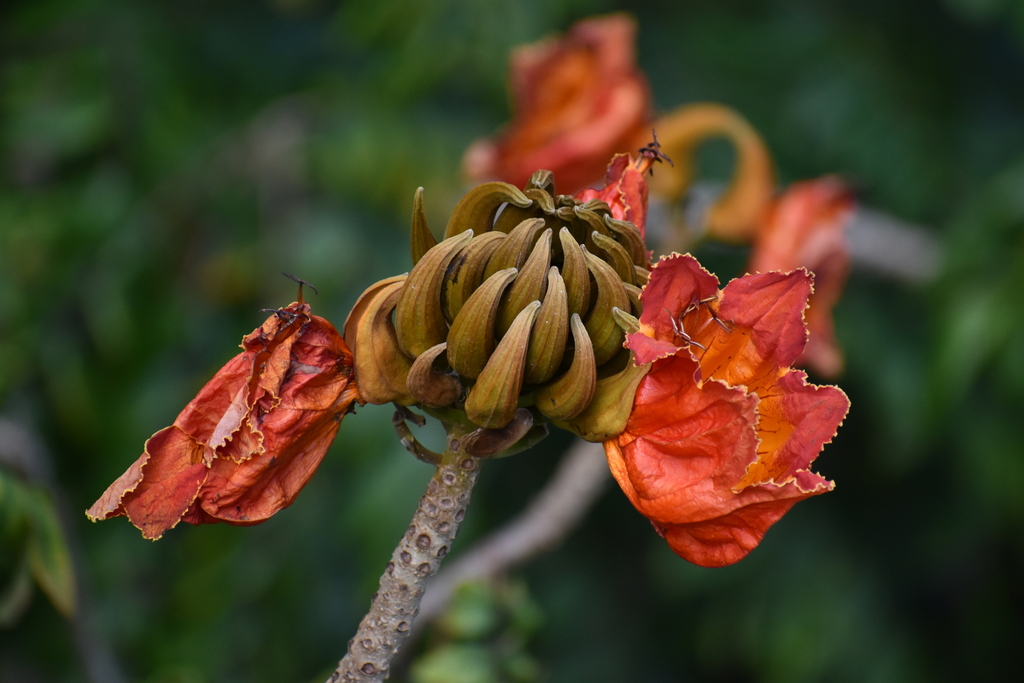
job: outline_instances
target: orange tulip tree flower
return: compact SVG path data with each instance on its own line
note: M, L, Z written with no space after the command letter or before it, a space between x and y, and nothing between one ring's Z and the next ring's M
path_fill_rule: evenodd
M764 215L758 229L748 268L748 272L763 272L804 267L814 274L814 291L810 298L806 315L810 336L798 363L811 368L823 377L831 378L839 374L843 366L843 356L835 337L831 311L840 298L850 271L850 260L846 231L854 211L853 194L843 182L833 176L820 179L794 183L776 199Z
M260 523L291 503L315 472L335 436L344 415L360 400L353 378L353 359L343 339L327 320L310 314L310 307L303 302L299 301L279 310L242 341L243 352L230 360L179 414L173 425L154 434L146 443L143 455L106 490L86 514L94 521L125 515L147 538L156 540L182 520L193 525L222 521L240 526Z
M823 446L834 436L849 407L848 399L838 387L809 385L803 372L790 367L804 349L807 337L802 315L812 288L810 276L803 270L746 275L718 290L718 280L688 255L672 254L655 265L643 294L639 330L627 336L626 346L632 350L637 364L654 362L649 373L640 382L625 431L604 443L611 471L635 507L648 518L679 556L704 567L724 566L739 561L759 543L765 532L798 501L833 489L834 484L809 469Z
M506 130L495 140L479 140L467 150L463 163L467 174L473 180L497 178L522 187L537 168L552 170L562 190L574 193L601 177L611 154L635 150L649 134L652 107L649 85L635 62L636 21L624 14L615 14L578 21L563 38L551 38L518 48L511 57L510 85L514 117Z

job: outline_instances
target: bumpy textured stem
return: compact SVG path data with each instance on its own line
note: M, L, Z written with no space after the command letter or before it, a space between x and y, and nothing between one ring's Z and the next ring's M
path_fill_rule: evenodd
M380 588L373 598L370 610L360 624L357 634L349 643L348 651L327 683L342 681L383 681L388 677L392 660L408 637L428 582L438 571L443 558L448 552L463 520L473 487L479 474L480 460L460 451L460 433L450 432L448 447L414 514L409 527L396 548L380 581Z

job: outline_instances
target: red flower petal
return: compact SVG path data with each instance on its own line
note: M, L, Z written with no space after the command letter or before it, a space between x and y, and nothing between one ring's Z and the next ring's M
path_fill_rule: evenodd
M703 377L722 380L733 386L745 385L754 392L763 382L772 381L780 369L789 366L802 351L806 338L803 315L807 299L811 292L811 279L804 270L790 273L771 273L748 275L731 281L723 291L717 313L730 329L729 333L717 325L703 325L694 338L708 349L701 359Z
M710 568L730 565L742 559L759 544L767 529L776 522L796 503L812 494L802 496L749 503L715 519L697 523L659 526L653 525L676 554L697 565Z
M748 267L748 271L791 270L802 266L814 274L815 291L810 300L807 319L810 336L800 361L826 377L833 377L842 370L843 358L834 335L831 311L840 298L850 271L850 256L845 233L854 209L852 193L846 185L834 176L793 184L777 198L761 223Z
M145 453L122 477L131 477L134 481L116 481L101 498L104 507L109 511L118 486L125 486L123 495L119 497L120 510L109 512L101 518L124 514L147 538L156 539L175 526L195 500L208 474L207 466L202 462L203 446L174 425L156 433L146 442ZM94 508L88 513L94 518L99 517Z
M652 267L652 277L642 292L643 312L640 317L641 331L628 335L626 345L633 351L637 364L643 364L676 353L685 346L677 333L680 315L691 303L715 296L718 290L718 279L702 267L695 258L687 254L673 254L663 258Z
M638 170L628 154L616 154L609 165L605 177L605 186L600 189L585 189L577 195L577 199L584 202L594 199L600 199L608 204L614 219L632 222L639 230L642 238L645 237L646 214L648 199L648 186L642 171Z
M213 464L209 479L200 496L202 509L213 518L234 523L252 524L266 519L290 504L312 476L334 439L343 415L356 398L355 387L342 364L345 356L344 341L329 334L335 330L324 319L313 316L316 325L301 336L292 347L292 360L287 380L281 388L277 407L267 412L260 425L266 456L249 460L236 466L220 460Z
M792 370L782 375L770 392L759 397L758 412L759 460L750 466L737 488L772 482L781 483L796 480L808 471L824 445L834 437L849 408L849 400L841 390L832 386L818 386L806 383L806 374L800 371ZM818 477L812 486L804 476L800 486L804 489L817 488L822 480Z
M639 386L626 430L607 451L613 473L640 512L657 523L669 524L702 517L706 508L720 508L724 500L733 497L729 487L741 477L756 456L756 398L714 381L699 387L693 378L696 363L691 359L680 355L657 362Z

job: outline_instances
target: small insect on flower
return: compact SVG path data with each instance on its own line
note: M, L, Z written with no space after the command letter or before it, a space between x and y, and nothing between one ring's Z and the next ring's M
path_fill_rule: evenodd
M302 295L303 280L284 274L300 283L298 301L278 310L242 341L243 352L234 357L211 379L177 417L173 425L156 433L147 441L142 456L110 486L86 514L93 521L124 515L148 538L155 540L182 521L193 524L224 522L240 525L258 524L290 504L312 476L333 440L343 417L360 398L353 379L353 357L339 332L326 320L312 314Z
M732 331L719 317L711 304L720 298L716 295L700 299L695 296L691 298L689 305L678 315L673 315L669 309L663 307L664 312L668 313L672 330L676 337L686 346L696 346L704 351L708 350L703 344L694 340L684 327L684 320L690 314L698 311L701 306L705 307L709 315L709 321L716 323L726 334Z
M693 310L689 308L677 316L673 315L667 308L662 308L669 314L672 330L676 337L685 345L694 345L706 351L706 347L693 339L685 332L684 321L686 315Z
M662 151L662 146L658 139L656 129L651 129L652 141L643 146L638 150L642 165L646 167L647 172L652 176L654 175L653 168L653 163L667 163L670 167L674 167L675 165L672 159Z

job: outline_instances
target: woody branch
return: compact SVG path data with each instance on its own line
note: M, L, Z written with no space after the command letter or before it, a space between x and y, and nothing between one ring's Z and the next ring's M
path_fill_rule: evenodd
M410 634L422 597L431 578L437 573L457 534L465 515L473 487L478 477L481 460L462 451L460 440L465 435L456 429L449 432L448 446L418 505L408 528L396 548L380 580L380 589L374 594L370 610L363 619L355 636L350 642L347 653L329 678L327 683L383 681L388 677L392 661Z

